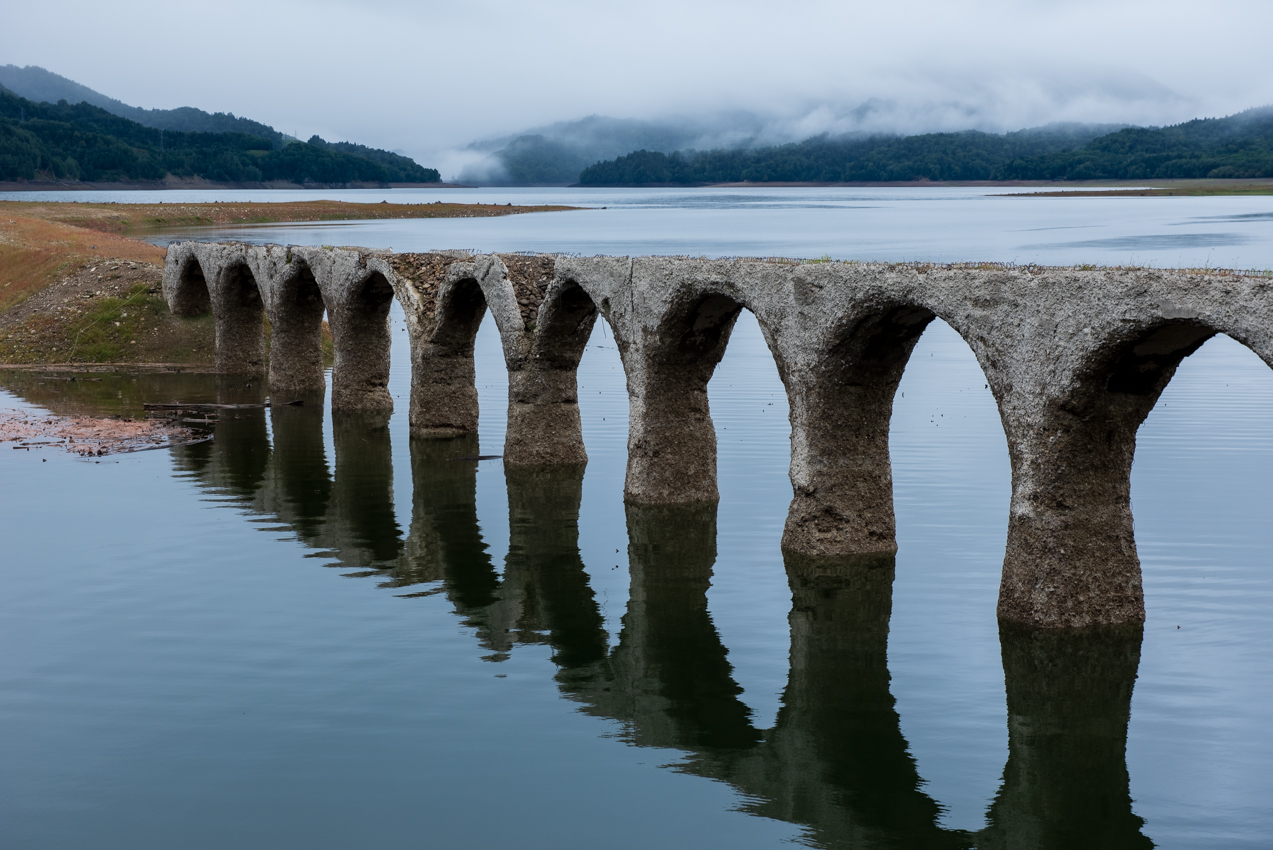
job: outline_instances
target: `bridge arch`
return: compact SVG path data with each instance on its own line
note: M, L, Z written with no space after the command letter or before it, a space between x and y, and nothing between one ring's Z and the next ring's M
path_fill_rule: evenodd
M271 327L269 382L271 389L300 393L325 391L324 367L322 353L322 325L326 302L316 277L306 258L289 253L281 274L276 281L270 307Z
M757 313L746 293L729 282L698 278L686 281L671 279L657 283L674 289L649 326L625 335L616 327L616 340L627 338L627 345L619 344L627 378L630 403L629 436L625 499L635 504L713 503L719 500L717 473L717 436L711 415L707 387L725 352L738 317L744 309ZM762 315L756 316L772 353L773 343Z
M265 371L267 362L264 337L265 299L257 278L246 257L237 253L221 268L214 295L213 308L216 325L216 354L218 371L233 374L260 374Z
M389 316L395 292L385 271L367 264L357 269L349 285L343 287L327 306L333 338L335 361L333 371L333 408L344 409L391 411L394 403L387 387L390 371L391 334Z
M178 317L189 318L208 313L212 308L211 296L206 276L199 259L193 251L186 251L176 267L173 283L166 294L171 312Z
M456 437L477 432L479 408L474 359L474 347L479 327L487 310L486 297L479 283L472 263L455 263L448 278L437 283L418 309L418 314L409 318L417 325L412 337L412 387L410 409L410 425L413 434L426 437Z
M1001 618L1049 626L1076 626L1145 621L1145 602L1131 506L1131 473L1139 429L1184 360L1217 334L1226 333L1269 363L1257 340L1243 339L1243 329L1197 316L1165 316L1158 312L1099 335L1084 354L1063 392L1047 399L1042 428L1017 433L1012 461L1014 494L998 609Z

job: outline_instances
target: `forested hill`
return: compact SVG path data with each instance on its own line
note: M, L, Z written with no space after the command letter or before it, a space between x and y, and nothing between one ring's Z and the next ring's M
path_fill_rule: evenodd
M31 101L53 103L64 100L74 104L84 102L101 108L114 115L132 120L145 126L168 131L225 133L231 132L248 134L272 140L277 148L294 139L265 124L229 113L211 113L192 107L180 107L173 109L146 109L129 105L67 78L37 66L0 65L0 86Z
M330 144L315 136L309 143L289 143L276 150L274 140L244 133L171 132L156 130L86 103L35 103L0 87L0 180L26 180L47 179L101 182L161 180L170 175L180 178L200 178L217 182L286 181L296 183L425 183L441 181L437 170L422 167L407 157L346 143Z
M1160 179L1273 177L1273 107L1262 107L1219 119L1200 119L1162 128L1128 128L1098 138L1078 149L1025 158L1004 165L997 173L999 179L1067 180L1118 179L1129 180Z
M581 173L580 184L598 186L671 184L688 185L727 182L841 182L1195 178L1273 177L1273 109L1264 108L1221 119L1198 120L1171 127L1118 129L1089 125L1055 125L1000 135L973 131L898 137L817 138L783 146L733 150L664 153L641 151L591 166Z

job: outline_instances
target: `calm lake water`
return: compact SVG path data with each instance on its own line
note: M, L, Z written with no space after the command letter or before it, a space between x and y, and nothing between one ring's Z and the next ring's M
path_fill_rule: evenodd
M0 845L7 847L779 847L1268 847L1273 830L1273 492L1273 371L1232 340L1219 336L1186 360L1140 432L1132 490L1149 617L1143 630L1046 638L998 628L994 612L1010 500L1007 449L993 400L968 346L938 321L922 337L899 389L891 430L899 545L896 563L835 581L788 573L778 546L790 492L787 408L776 370L753 320L745 313L709 389L719 442L720 506L707 512L625 508L622 501L628 409L617 351L600 322L578 373L588 468L528 475L464 457L502 451L507 380L492 322L483 322L476 352L482 428L476 440L425 443L407 437L408 341L395 311L392 387L400 412L386 420L334 415L322 404L239 414L203 446L85 461L46 451L0 451L0 647ZM485 219L235 229L235 239L388 247L643 253L828 255L857 258L1273 267L1273 198L987 199L984 189L744 191L502 190L324 194L336 197L586 203L606 210ZM261 383L194 375L118 376L76 385L10 372L0 377L0 406L133 413L143 400L260 400Z

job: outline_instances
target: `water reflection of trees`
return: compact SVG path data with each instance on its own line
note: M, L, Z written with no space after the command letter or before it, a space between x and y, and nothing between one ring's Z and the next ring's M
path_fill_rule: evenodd
M716 555L716 507L627 507L631 595L617 640L612 646L577 544L583 468L507 468L510 539L502 576L492 561L477 521L476 471L477 438L411 442L412 516L405 538L393 512L392 454L387 419L355 415L333 419L334 475L327 455L319 406L252 412L219 423L216 441L174 452L179 466L209 489L291 527L305 544L406 596L443 594L492 660L503 660L521 643L550 647L561 692L588 714L619 721L622 737L634 745L678 749L685 754L677 770L728 783L741 794L743 811L800 825L817 846L923 848L1151 848L1131 807L1125 751L1131 696L1139 659L1140 628L1081 634L1001 630L1009 720L1009 758L983 830L971 832L941 827L942 806L927 794L903 733L890 689L887 650L893 579L893 560L786 561L792 595L790 673L774 728L756 729L708 610L707 596Z

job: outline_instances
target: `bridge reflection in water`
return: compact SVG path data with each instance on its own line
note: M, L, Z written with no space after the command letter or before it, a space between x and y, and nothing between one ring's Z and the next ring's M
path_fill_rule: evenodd
M1057 633L1002 625L1000 633L1009 722L1009 756L983 829L973 832L942 827L943 805L927 795L902 730L890 687L887 652L894 568L893 557L805 561L788 556L786 567L792 594L790 674L773 729L755 727L710 614L707 599L716 553L716 506L627 506L631 590L618 639L612 645L577 544L584 467L507 468L510 543L502 575L493 562L477 521L476 472L477 437L411 441L412 515L405 537L394 515L392 454L387 414L333 414L334 471L326 453L321 405L253 411L219 423L215 441L174 451L175 463L208 490L249 505L254 513L292 529L305 544L406 597L444 595L491 661L504 660L519 644L545 644L551 649L559 690L585 713L619 722L623 739L636 746L678 749L685 754L676 770L729 784L740 794L742 811L799 825L813 845L830 847L1151 848L1132 809L1125 755L1131 697L1140 656L1141 626Z

